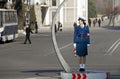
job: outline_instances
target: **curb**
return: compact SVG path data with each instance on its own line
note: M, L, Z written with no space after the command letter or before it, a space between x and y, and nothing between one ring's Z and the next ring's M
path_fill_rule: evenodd
M50 77L37 77L33 78L24 78L27 79L58 79L60 78Z
M61 78L64 79L82 79L80 78L85 79L110 79L110 73L109 72L101 71L88 71L84 72L72 72L68 73L64 72L61 72Z

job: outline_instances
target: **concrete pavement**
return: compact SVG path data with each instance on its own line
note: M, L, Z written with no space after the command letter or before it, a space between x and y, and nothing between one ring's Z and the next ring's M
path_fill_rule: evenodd
M109 44L112 45L110 44L112 43L105 38L104 40L104 35L109 37L109 38L113 43L116 37L117 38L119 37L119 33L116 31L104 30L100 30L103 29L105 28L100 28L96 27L93 29L99 29L99 30L94 30L92 29L94 28L90 28L94 31L90 31L92 32L92 36L94 36L90 39L92 40L92 44L90 48L92 49L95 48L95 50L90 50L91 53L90 54L88 58L89 59L87 63L88 63L89 68L92 69L89 67L92 67L96 69L103 66L103 68L107 70L107 67L108 69L109 70L110 70L114 68L115 69L117 68L113 66L115 66L119 64L119 62L118 60L118 64L115 64L116 61L117 63L117 57L119 57L119 53L116 52L114 55L110 56L103 56L102 55L103 52L103 55L106 49L107 51L106 47L109 47L110 47ZM12 59L18 55L17 60L19 59L19 61L16 61L19 62L19 64L21 60L23 64L23 60L25 57L25 60L24 65L27 62L28 65L31 66L31 63L32 63L36 66L37 65L39 64L35 63L36 62L42 62L39 65L40 69L41 69L45 70L44 69L40 67L43 66L47 66L50 64L48 63L49 61L47 60L45 60L48 64L42 65L45 64L41 61L45 58L47 58L47 56L45 56L38 53L40 52L36 53L37 51L34 49L40 50L41 50L43 54L44 53L46 55L46 54L49 55L46 52L51 52L49 51L45 51L45 52L43 51L41 49L45 48L43 47L39 48L36 48L37 47L44 44L42 43L46 41L42 41L44 40L47 38L46 42L47 41L49 42L49 40L48 40L50 36L48 37L45 36L45 39L42 38L40 38L44 36L42 36L38 34L37 35L41 36L39 37L34 37L37 39L31 38L33 40L33 44L31 46L27 45L23 46L25 45L20 44L16 45L17 46L11 48L12 47L4 48L7 49L7 50L6 52L6 50L1 49L2 52L1 53L2 56L1 57L2 63L3 61L2 59L8 58L9 58L9 54L11 59ZM66 45L70 43L70 42L71 36L72 32L71 33L69 37L70 37L70 38L64 36L69 36L64 34L68 32L62 33L64 32L62 32L57 34L59 38L58 37L58 41L62 41L64 41L61 39L65 39L63 40L68 43L65 44ZM41 76L30 75L29 77L23 78L16 78L19 79L60 79L58 78L52 77L47 77L49 76L48 74L46 78L46 75L44 75L44 78L43 75ZM19 49L27 52L23 52L24 55L21 55L21 52L19 51L18 50L19 47L23 47L24 48ZM26 51L26 48L30 47L29 48L33 47L32 49L33 49L32 52L28 51L29 50ZM98 64L95 60L95 62L90 62L93 60L97 59L97 61L100 61L99 62ZM70 52L71 46L70 49L69 48L65 48L65 50L69 50L70 51L66 51L66 52ZM101 59L102 56L102 59L105 57L104 62L99 60L100 59ZM49 57L53 58L54 55L52 54L50 54ZM72 67L77 67L73 65L76 65L76 63L74 63L73 62ZM16 52L18 53L13 52L13 49L12 48L16 49ZM71 56L67 57L68 60L72 59L70 58L72 57ZM47 47L49 50L50 45L49 47L48 45L47 43L45 46L46 47L47 45L48 47ZM60 47L64 46L60 42ZM63 52L64 56L67 56L66 53ZM120 77L118 78L110 78L113 79L120 79ZM58 65L55 65L54 67L58 67ZM108 42L108 45L103 45L105 44L103 43L107 44ZM8 51L10 51L12 52L7 53L7 52ZM39 40L40 43L36 42ZM30 61L32 60L33 60L36 59L35 61ZM54 63L53 65L49 65L51 66L52 66L53 68ZM95 56L99 55L99 57L97 57ZM8 62L7 59L6 60L5 62ZM28 52L30 53L28 55L27 51ZM111 37L112 36L114 36L114 38ZM66 38L69 40L65 40ZM101 47L103 46L107 46L105 47ZM18 58L22 58L22 60L20 59ZM54 59L50 61L52 61L56 59ZM70 64L72 60L69 62ZM105 67L105 64L107 64L107 65ZM111 63L111 61L112 61L114 62ZM34 69L36 68L31 67ZM110 38L109 35L109 33L110 34ZM34 46L36 47L34 48L33 46ZM8 50L10 48L11 50ZM31 56L31 57L28 56L32 55ZM39 56L39 58L36 57ZM107 63L105 62L106 60L107 62ZM108 66L107 66L108 65L109 65L109 68L108 67ZM45 74L46 74L47 73L42 73ZM63 36L65 37L60 37ZM8 57L5 56L7 55ZM26 58L27 55L27 60ZM115 58L112 57L114 57L115 55ZM15 64L16 67L16 62ZM52 72L47 72L50 73ZM64 51L63 49L62 51ZM33 55L32 53L33 51ZM95 57L93 57L94 55ZM29 61L30 62L31 62L30 64ZM100 62L101 64L99 64ZM102 63L103 65L101 65ZM5 66L4 64L3 66ZM24 69L26 69L25 67ZM29 72L28 74L30 74ZM41 73L39 74L41 75ZM20 77L22 77L21 75ZM2 77L1 79L3 79ZM10 79L9 77L8 79ZM13 77L12 79L14 79ZM100 41L101 40L103 41ZM70 41L68 42L67 41L68 41ZM6 57L3 57L4 56ZM110 64L109 62L110 61Z
M61 78L55 77L42 77L38 76L38 77L25 78L23 79L59 79ZM39 29L39 33L50 32L51 32L51 28L49 27L43 27ZM68 31L73 30L73 27L71 27L67 28L63 27L63 31ZM101 27L102 28L100 28L96 26L97 27L93 27L89 28L92 30L101 29L105 29ZM24 35L24 31L22 30L20 31L19 32L19 36L23 36ZM118 78L110 78L113 79L120 79ZM19 78L18 77L18 79L19 79ZM21 79L21 78L20 77L20 79Z

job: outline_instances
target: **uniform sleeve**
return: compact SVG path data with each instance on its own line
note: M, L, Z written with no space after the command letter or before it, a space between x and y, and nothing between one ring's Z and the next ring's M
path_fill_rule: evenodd
M77 35L77 27L74 27L74 43L76 43L76 40L75 42Z
M87 44L90 44L90 33L88 25L87 28Z

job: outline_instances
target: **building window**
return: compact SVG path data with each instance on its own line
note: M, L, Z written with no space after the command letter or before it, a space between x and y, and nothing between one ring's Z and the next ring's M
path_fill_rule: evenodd
M56 0L52 0L52 6L56 6Z

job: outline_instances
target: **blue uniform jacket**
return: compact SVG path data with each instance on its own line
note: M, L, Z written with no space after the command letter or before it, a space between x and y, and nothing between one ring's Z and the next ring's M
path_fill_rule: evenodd
M74 43L88 44L90 44L90 40L89 27L88 26L84 26L84 28L79 27L81 26L76 26L74 29ZM82 36L84 36L84 38L79 38Z

